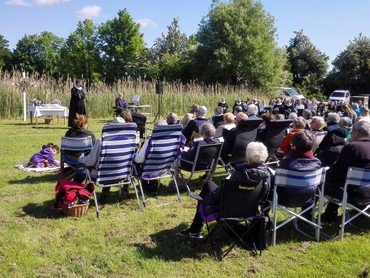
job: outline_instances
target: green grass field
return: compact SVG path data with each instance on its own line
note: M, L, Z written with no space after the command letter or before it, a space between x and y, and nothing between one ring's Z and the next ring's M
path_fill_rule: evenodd
M25 161L46 142L60 143L60 138L68 128L61 124L40 124L36 126L16 120L0 120L0 277L367 277L370 267L370 230L350 229L342 242L336 237L319 243L308 241L289 228L283 230L278 233L277 246L264 251L261 256L253 257L248 251L237 248L221 262L215 261L209 254L209 247L201 242L188 241L178 237L175 233L187 227L194 213L195 201L183 193L183 203L178 204L174 195L148 196L148 207L139 212L135 210L136 203L133 191L129 198L118 202L118 192L113 190L108 203L101 211L101 219L96 219L94 207L90 208L88 214L81 218L70 218L61 216L51 209L54 198L54 190L57 180L56 175L46 174L31 174L15 169L13 165ZM99 137L105 119L94 119L89 128ZM337 232L337 227L328 226L324 230L332 233Z

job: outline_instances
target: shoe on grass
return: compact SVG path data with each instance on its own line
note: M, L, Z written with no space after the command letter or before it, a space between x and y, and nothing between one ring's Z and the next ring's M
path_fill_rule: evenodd
M188 230L183 230L178 232L178 235L191 238L196 239L202 239L203 237L200 232L192 232Z

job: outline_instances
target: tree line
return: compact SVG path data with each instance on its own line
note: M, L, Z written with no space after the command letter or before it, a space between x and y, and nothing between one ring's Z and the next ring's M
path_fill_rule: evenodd
M201 20L197 33L189 36L181 32L179 18L174 18L165 32L156 40L151 48L146 47L140 28L126 9L118 11L117 16L98 25L88 19L78 22L76 29L65 39L45 31L39 34L25 35L18 41L14 50L10 50L7 39L0 35L0 68L7 71L22 70L34 74L51 76L58 80L64 80L70 77L86 79L88 88L99 82L112 84L124 78L159 81L164 80L168 81L195 82L207 84L217 83L240 86L256 90L267 91L280 86L294 86L303 93L312 96L327 93L334 89L349 89L355 93L370 93L370 39L361 34L350 41L346 49L339 53L333 62L333 69L328 73L328 56L319 50L301 30L295 32L287 47L279 48L276 41L276 31L274 18L264 10L263 5L257 0L240 0L220 1L214 0L207 15Z

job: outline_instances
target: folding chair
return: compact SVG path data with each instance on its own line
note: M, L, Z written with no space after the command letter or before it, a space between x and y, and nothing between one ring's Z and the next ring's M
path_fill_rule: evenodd
M252 248L252 253L257 256L259 248L261 255L262 244L262 233L258 239L251 233L253 229L263 228L256 226L264 224L265 218L259 209L259 205L262 204L269 188L266 181L260 181L257 185L243 184L242 183L227 179L221 186L220 200L221 198L220 209L218 214L205 215L205 207L203 202L199 207L200 212L207 228L208 234L207 238L212 247L217 259L222 260L238 243L246 248ZM220 246L215 239L215 234L220 228L225 230L227 235L234 241L227 249L222 250ZM216 219L217 223L211 230L208 222Z
M180 146L182 135L182 124L174 124L170 125L156 126L154 129L150 138L146 156L143 164L138 172L138 177L142 180L150 181L153 180L157 180L165 178L171 178L175 180L174 172L171 168L174 161L181 153ZM177 195L178 195L178 202L182 202L177 184L175 183Z
M253 119L249 120L242 121L242 122L238 124L243 126L239 129L236 129L237 133L235 138L234 147L231 152L230 157L228 161L224 161L220 158L220 162L224 167L229 176L234 169L232 165L243 163L245 162L245 151L248 144L252 142L256 141L257 136L258 128L263 121L262 119Z
M341 206L343 211L341 223L339 232L339 236L341 240L343 239L345 226L360 215L364 215L370 219L370 211L368 212L366 211L370 209L370 200L361 200L363 196L361 196L361 189L368 189L370 192L370 169L358 168L354 167L350 167L348 170L345 183L343 190L343 198L339 200L325 195L325 198L329 201ZM348 215L349 210L354 210L356 213L352 216ZM360 210L359 206L365 207ZM351 193L357 191L355 194ZM353 196L356 194L358 196Z
M298 219L307 223L315 228L315 238L319 242L321 225L321 215L323 204L323 188L325 180L325 176L326 168L322 168L314 171L296 171L277 168L275 174L275 184L273 194L272 206L273 220L273 238L272 242L275 247L276 243L276 238L277 230L294 220L294 228L299 232L309 237L312 237L300 229L298 228L297 219ZM305 218L304 214L310 210L314 213L315 209L315 203L316 191L317 193L319 204L317 222L313 220ZM281 210L288 213L288 219L277 225L277 210ZM306 206L306 203L312 199L313 203L297 213L298 208Z
M261 141L267 147L269 154L269 160L271 160L274 156L280 145L284 137L289 126L292 122L292 120L276 120L268 122L266 126L262 136L260 136L257 140Z
M60 169L61 175L65 177L65 178L69 178L73 177L80 166L78 160L79 153L85 153L90 151L93 147L92 140L91 136L82 138L72 137L61 137L60 160ZM65 169L65 163L69 166L72 171L68 171L68 175Z
M135 123L108 123L103 127L102 134L101 147L96 180L93 179L89 170L87 172L88 179L97 186L104 187L119 186L119 196L120 198L122 185L132 185L135 191L138 209L142 208L138 190L139 187L143 205L145 206L145 199L140 181L138 179L138 183L136 186L133 174L134 169L133 166L134 155L136 148L136 131L137 127ZM94 192L94 198L97 216L100 214L95 189Z
M205 175L204 180L209 180L214 172L222 150L223 143L217 142L218 143L206 144L199 144L197 148L195 157L193 162L182 158L180 160L180 166L174 169L176 177L179 176L185 183L186 187L189 192L191 191L189 187L188 183L191 179L195 173L204 173ZM185 178L183 171L190 172L189 178ZM178 187L176 178L174 180L176 187Z

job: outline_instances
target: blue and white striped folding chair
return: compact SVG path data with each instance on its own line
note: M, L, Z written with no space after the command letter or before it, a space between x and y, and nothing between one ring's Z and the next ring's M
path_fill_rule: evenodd
M352 196L348 192L348 186L355 187L365 187L370 188L370 169L358 168L354 167L350 167L348 170L345 183L343 190L343 196L342 200L338 200L325 195L325 198L329 201L341 206L343 211L339 234L340 239L342 240L344 235L344 231L345 225L349 224L353 220L359 216L363 215L370 218L370 211L368 212L366 211L370 209L370 201L368 200L363 203L361 203L362 209L358 208L358 204L360 200L354 200ZM349 209L355 211L356 213L350 217L348 214Z
M145 201L143 192L140 181L136 185L133 173L133 161L136 148L136 133L137 127L135 123L108 123L103 127L100 154L95 185L103 187L119 186L119 194L121 194L122 185L131 185L134 187L138 205L138 208L141 208L141 203L138 190L139 187L143 204L145 207ZM94 197L97 215L99 218L99 212L97 198L94 190ZM88 171L88 177L91 182L92 180L90 171Z
M164 178L170 178L175 179L174 172L171 168L174 161L181 153L180 149L183 135L182 134L182 124L175 124L173 125L161 125L155 127L150 138L146 156L139 175L142 180L158 180ZM178 198L178 202L182 202L177 184L175 182Z
M294 220L294 227L300 232L307 236L310 236L297 227L297 219L301 220L311 225L315 228L315 238L319 242L321 225L321 214L323 203L323 187L324 185L326 168L322 168L314 171L296 171L277 168L275 174L275 182L272 205L273 221L273 237L272 244L276 245L276 234L278 229L290 222ZM317 192L319 203L317 221L305 218L304 214L310 210L314 211L316 205L314 201ZM289 218L277 225L277 210L281 210L287 212ZM305 206L308 200L313 200L312 204L299 212L297 212L297 208ZM285 195L280 197L280 202L278 194ZM311 193L307 194L307 192L313 192Z
M87 136L89 137L84 137L80 138L76 137L61 137L60 158L60 171L62 175L66 175L65 167L65 163L72 168L73 172L67 176L72 176L79 166L78 157L79 153L86 152L91 150L93 145L91 136Z

